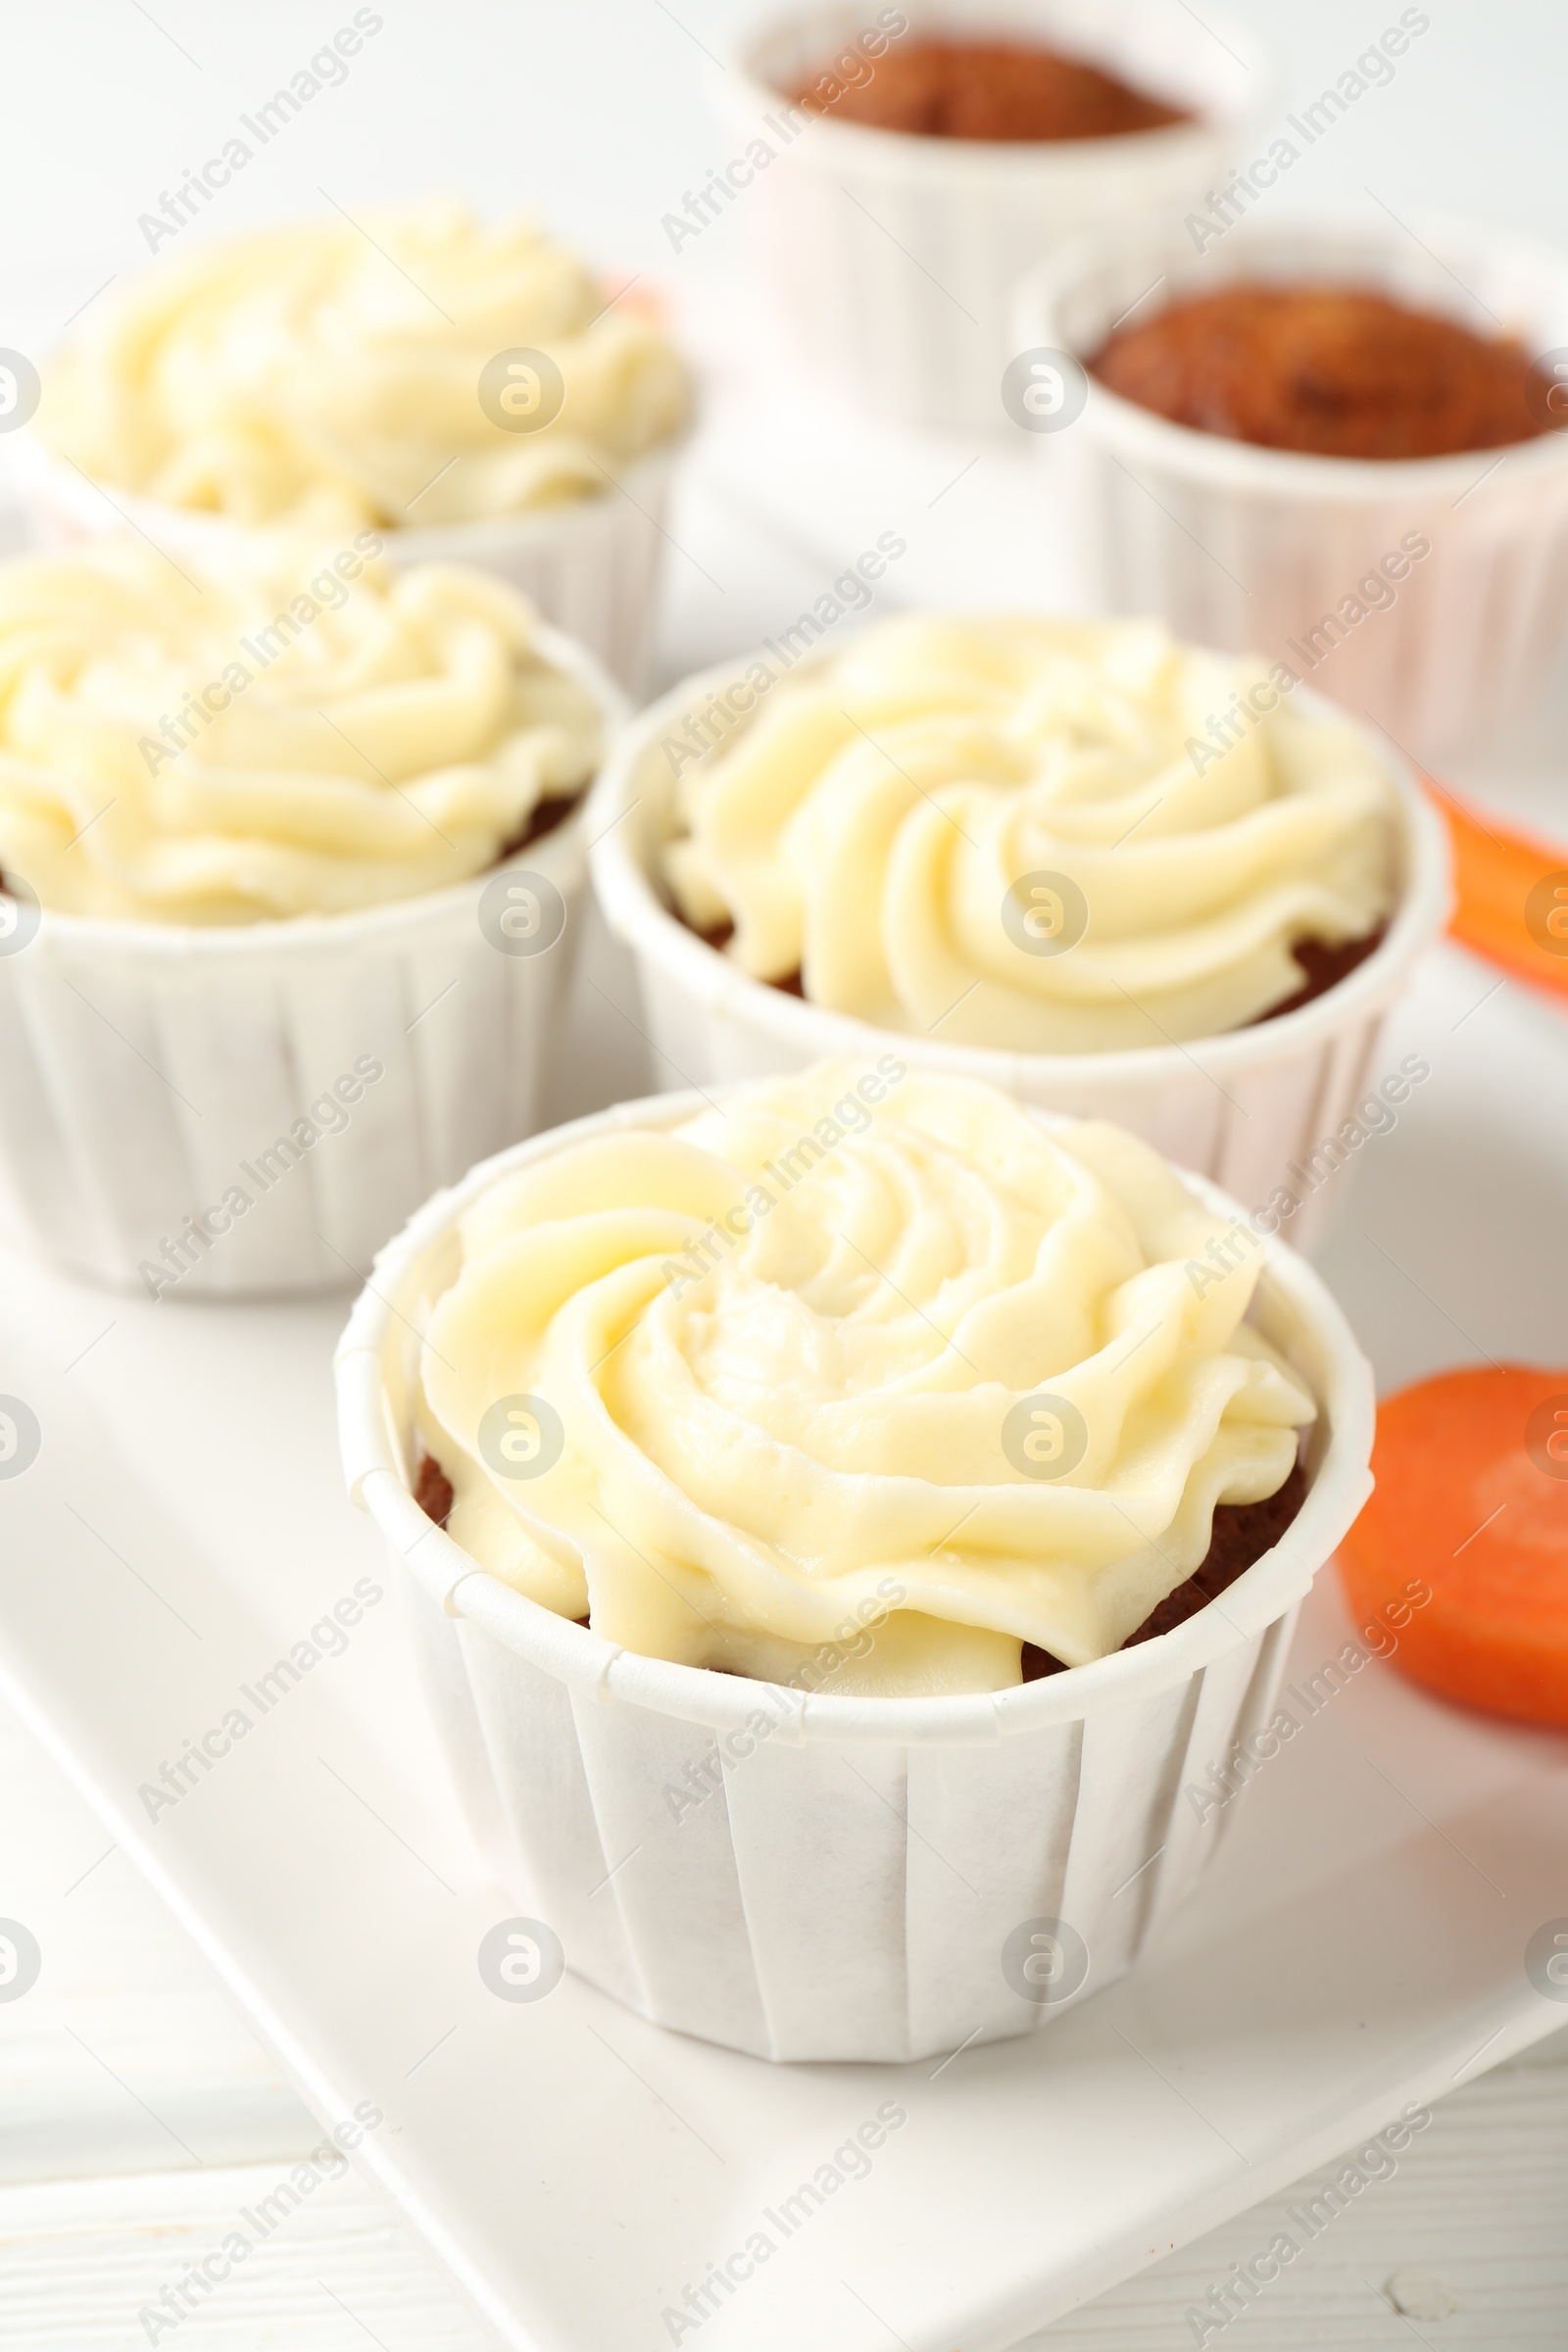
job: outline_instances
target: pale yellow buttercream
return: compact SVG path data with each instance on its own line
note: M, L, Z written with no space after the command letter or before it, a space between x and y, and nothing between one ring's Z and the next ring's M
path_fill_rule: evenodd
M140 538L106 540L68 556L25 558L0 567L0 870L24 882L44 906L71 914L212 925L354 909L418 895L481 872L521 833L539 802L581 793L601 753L602 715L586 686L538 653L532 609L494 576L444 564L392 571L366 530L336 546L258 533L209 575L175 564Z
M485 228L462 205L441 200L401 214L325 219L204 246L162 262L91 317L47 370L38 425L46 440L91 478L176 507L213 511L244 523L288 521L328 528L350 518L388 527L433 526L507 515L600 494L627 464L681 431L689 407L688 371L672 343L639 309L636 291L616 302L585 263L525 221ZM564 379L561 412L536 431L505 431L479 402L480 373L497 353L541 350Z
M1256 1501L1278 1491L1316 1407L1300 1382L1244 1319L1263 1255L1256 1238L1206 1211L1152 1149L1104 1123L1046 1127L992 1088L911 1074L892 1056L754 1084L672 1130L623 1129L570 1145L493 1185L462 1218L462 1269L433 1311L421 1364L420 1437L454 1484L451 1537L520 1591L638 1653L842 1691L943 1691L1017 1683L1024 1640L1076 1666L1110 1652L1205 1556L1215 1503ZM1075 1414L1082 1427L1082 1457L1055 1476Z
M750 716L715 720L710 705L665 729L663 755L677 771L678 830L664 857L679 908L699 930L734 922L725 954L754 977L777 981L800 969L807 999L889 1028L956 1043L1053 1054L1156 1047L1237 1029L1282 1003L1302 984L1292 942L1362 938L1388 916L1394 897L1392 785L1358 728L1295 710L1262 665L1177 645L1158 624L911 615L885 621L816 667L749 677Z

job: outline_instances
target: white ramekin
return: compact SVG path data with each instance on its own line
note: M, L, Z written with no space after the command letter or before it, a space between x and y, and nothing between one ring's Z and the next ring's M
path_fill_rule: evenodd
M1213 1848L1227 1810L1193 1801L1189 1791L1268 1722L1298 1603L1367 1499L1374 1408L1371 1374L1341 1312L1304 1260L1270 1242L1253 1318L1307 1381L1322 1409L1305 1450L1311 1490L1286 1536L1212 1605L1173 1632L1081 1669L995 1694L909 1700L814 1695L637 1656L542 1608L483 1570L421 1512L409 1492L418 1467L409 1400L423 1327L459 1268L455 1220L500 1175L592 1133L690 1117L702 1099L685 1095L615 1107L505 1153L427 1204L380 1257L336 1351L341 1442L349 1490L384 1534L406 1590L430 1699L465 1804L507 1894L558 1936L570 1968L654 2022L771 2059L903 2060L1034 2030L1070 2004L1021 1996L1004 1971L1004 1946L1063 1922L1087 1948L1086 1997L1126 1972L1154 1925L1188 1894ZM702 1804L669 1804L666 1789L712 1788ZM1206 1205L1232 1213L1216 1188L1194 1180Z
M505 579L532 602L545 620L584 645L627 691L640 698L647 685L670 487L684 439L645 454L599 496L492 520L382 531L387 557L399 568L433 561L468 564ZM12 454L16 486L35 536L44 547L77 543L118 531L127 522L160 549L208 568L221 564L224 545L247 528L225 516L167 505L99 485L29 431L19 436Z
M1332 1138L1370 1079L1383 1019L1449 911L1449 854L1446 830L1404 761L1381 738L1368 738L1395 788L1398 820L1399 900L1385 941L1346 980L1295 1012L1212 1039L1120 1053L1035 1054L954 1044L919 1034L885 1032L750 978L676 918L657 876L658 854L673 828L675 780L662 741L691 711L743 677L755 654L687 681L638 717L620 738L593 794L594 886L610 928L633 952L648 1027L668 1082L700 1085L801 1068L820 1058L895 1047L917 1066L986 1080L1025 1102L1077 1116L1108 1118L1137 1132L1183 1166L1196 1168L1255 1209L1267 1205L1276 1187L1293 1187L1285 1168ZM1290 1222L1294 1241L1315 1240L1335 1190L1312 1192ZM1300 688L1292 702L1307 711L1325 707Z
M1568 431L1499 450L1420 461L1347 461L1260 448L1173 423L1090 380L1086 407L1070 427L1038 441L1062 489L1061 524L1077 589L1089 610L1159 614L1181 636L1284 662L1352 711L1366 710L1418 758L1438 761L1488 742L1527 715L1568 639ZM1410 230L1384 217L1324 222L1257 216L1240 221L1199 253L1184 225L1125 224L1086 237L1032 270L1015 296L1012 347L1094 356L1117 318L1158 287L1148 309L1243 280L1326 282L1373 288L1490 335L1507 331L1538 355L1568 345L1568 257L1491 229L1419 220ZM1432 550L1396 584L1396 601L1350 622L1336 610L1409 533L1424 536ZM1305 640L1327 614L1337 616L1343 637L1325 657Z
M373 1251L433 1187L532 1129L553 1054L586 890L587 804L503 866L456 886L364 911L217 928L103 920L43 911L34 936L0 959L0 1203L16 1238L97 1279L172 1298L344 1287L361 1278ZM540 877L561 899L565 924L543 953L502 952L491 920L498 875ZM539 652L591 688L611 732L624 721L625 702L590 655L554 630L539 628ZM204 1245L185 1221L222 1204L230 1186L252 1200ZM337 1105L310 1124L328 1130L290 1156L275 1146L342 1082ZM379 1075L355 1094L355 1062L379 1063ZM186 1233L172 1262L164 1250Z
M1009 297L1023 270L1064 239L1117 213L1145 214L1201 199L1278 92L1274 66L1251 32L1204 7L1201 22L1178 0L899 0L912 37L997 35L1058 45L1196 112L1194 122L1112 138L1012 144L914 136L801 114L798 128L782 116L784 89L877 24L874 0L830 0L778 18L744 40L710 82L739 169L755 174L733 197L747 218L759 268L804 363L881 416L906 421L1004 428L1000 378L1011 354ZM760 138L773 153L761 170L746 149Z

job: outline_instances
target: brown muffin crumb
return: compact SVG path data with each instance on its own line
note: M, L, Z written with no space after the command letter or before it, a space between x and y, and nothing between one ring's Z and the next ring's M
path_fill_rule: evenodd
M1191 120L1190 112L1144 93L1095 65L1041 46L996 40L933 40L902 41L878 59L867 79L847 85L827 60L786 94L808 110L865 126L919 136L1010 143L1046 143L1110 137L1161 127Z
M1333 944L1312 936L1294 943L1292 956L1303 974L1303 985L1291 996L1259 1015L1249 1025L1255 1026L1294 1011L1325 994L1375 953L1388 933L1385 923L1362 937Z
M1279 1541L1298 1514L1307 1493L1306 1474L1298 1458L1276 1494L1250 1505L1216 1505L1212 1516L1210 1548L1197 1571L1167 1595L1120 1646L1126 1649L1169 1632L1207 1606ZM1067 1670L1063 1663L1036 1644L1023 1643L1021 1681L1030 1682Z
M1478 334L1453 318L1409 308L1370 289L1317 285L1239 284L1217 293L1174 301L1155 315L1119 326L1086 366L1112 392L1180 425L1257 446L1349 460L1418 460L1518 444L1553 428L1537 368L1524 345L1509 337Z
M521 827L499 851L497 858L498 863L525 849L561 825L569 814L579 806L583 796L580 792L563 796L546 796L538 802Z
M1302 975L1302 985L1286 999L1254 1018L1248 1026L1255 1026L1293 1011L1323 995L1366 959L1382 942L1388 932L1386 923L1360 938L1335 944L1310 936L1293 943L1292 956ZM725 921L705 930L687 923L677 912L677 918L707 945L720 954L734 935L734 922ZM805 1001L803 969L798 966L792 971L769 980L764 984Z
M451 1482L434 1457L426 1453L420 1461L413 1496L420 1509L439 1527L445 1528L454 1500L454 1490Z
M414 1492L414 1499L429 1519L444 1529L454 1503L454 1492L451 1482L434 1458L426 1453L421 1458ZM572 1621L584 1629L589 1628L590 1618L586 1614Z
M1127 1648L1174 1629L1218 1596L1276 1543L1297 1516L1307 1490L1303 1467L1298 1460L1276 1494L1252 1505L1217 1505L1212 1516L1210 1547L1199 1569L1165 1598L1120 1646ZM432 1455L422 1455L413 1496L427 1517L444 1529L455 1499L452 1484ZM1026 1683L1067 1671L1063 1663L1036 1644L1024 1642L1021 1653L1021 1680ZM719 1667L710 1670L746 1679L737 1668ZM591 1618L583 1615L572 1622L587 1630Z
M1127 1648L1174 1629L1226 1591L1240 1576L1278 1542L1297 1516L1308 1491L1304 1469L1298 1459L1277 1494L1253 1504L1215 1506L1209 1551L1195 1574L1166 1597L1122 1645Z

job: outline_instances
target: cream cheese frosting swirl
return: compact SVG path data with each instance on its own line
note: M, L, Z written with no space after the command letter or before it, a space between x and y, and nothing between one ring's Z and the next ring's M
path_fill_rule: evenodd
M1045 1125L991 1087L912 1074L894 1055L754 1084L674 1127L601 1130L497 1180L461 1218L461 1267L428 1322L416 1407L419 1438L454 1487L449 1535L514 1588L637 1653L788 1682L812 1658L839 1691L938 1693L1016 1684L1024 1641L1074 1666L1109 1653L1204 1559L1216 1503L1261 1501L1285 1483L1314 1400L1245 1317L1263 1251L1205 1209L1152 1149L1108 1124Z
M1364 737L1351 724L1300 713L1281 698L1288 672L1178 645L1158 624L906 615L877 625L836 657L774 682L755 663L738 698L666 732L663 752L677 773L678 835L665 849L666 874L682 917L704 933L734 924L723 953L757 979L779 981L799 971L806 999L886 1028L1015 1052L1073 1053L1158 1047L1243 1027L1297 994L1304 977L1291 951L1303 938L1336 945L1374 933L1393 901L1393 788Z
M309 548L289 537L257 533L207 577L176 567L141 539L104 540L71 556L24 558L0 568L0 869L49 908L70 914L209 926L356 909L425 893L481 872L525 832L541 806L579 795L598 766L604 719L587 686L540 655L531 607L495 577L450 564L390 568L367 530L339 548Z
M627 464L681 431L690 407L687 369L673 345L629 298L615 301L587 266L526 221L487 229L457 203L440 202L359 225L339 217L212 244L155 267L64 350L47 372L38 425L46 440L93 479L177 507L212 511L243 523L439 525L496 517L600 494ZM558 415L535 430L505 430L479 400L480 373L500 353L540 350L559 368L564 395Z

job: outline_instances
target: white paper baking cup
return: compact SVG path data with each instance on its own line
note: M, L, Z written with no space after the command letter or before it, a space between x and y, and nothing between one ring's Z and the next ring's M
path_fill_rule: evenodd
M1194 122L1111 138L1015 144L914 136L804 114L792 138L781 93L875 24L872 0L795 9L744 40L710 84L741 172L756 172L736 193L762 278L804 362L883 417L918 422L1004 427L1000 379L1012 351L1008 300L1023 270L1064 239L1118 213L1149 214L1201 199L1278 93L1276 72L1252 32L1204 7L1201 22L1176 0L900 0L913 38L993 35L1052 44L1123 75L1136 86L1196 110ZM745 152L760 137L774 153L762 170Z
M600 495L511 516L447 526L381 531L387 557L399 568L433 561L470 564L507 580L532 602L545 620L584 645L622 686L639 698L646 688L655 626L657 586L665 540L664 517L683 438L644 455ZM177 561L220 569L224 547L248 528L224 515L170 506L98 484L28 430L18 437L13 454L17 490L37 541L46 548L78 543L117 531L127 522Z
M654 2022L771 2059L902 2060L1031 2031L1121 1977L1207 1862L1230 1809L1195 1802L1191 1791L1269 1720L1298 1603L1367 1499L1374 1406L1370 1370L1324 1285L1293 1250L1269 1243L1252 1318L1306 1381L1322 1408L1304 1451L1311 1490L1286 1536L1212 1605L1171 1633L1079 1670L997 1693L931 1700L816 1696L634 1655L525 1598L474 1563L411 1498L418 1452L409 1404L423 1327L459 1266L456 1219L500 1175L591 1134L687 1119L704 1099L688 1094L615 1107L505 1153L427 1204L378 1259L336 1352L341 1441L348 1487L383 1532L407 1592L429 1696L466 1808L509 1897L560 1938L569 1967ZM666 1789L711 1787L701 1805L672 1807ZM1021 1989L1020 1952L1035 1959L1038 1993ZM1228 1216L1233 1204L1196 1179L1203 1202Z
M1173 424L1089 379L1087 405L1072 425L1038 442L1061 488L1063 543L1088 609L1160 615L1181 636L1284 662L1352 711L1367 711L1417 757L1435 762L1485 744L1528 716L1568 638L1568 431L1511 447L1421 461L1355 462L1265 449ZM1412 233L1385 218L1327 222L1245 218L1200 255L1181 223L1117 225L1041 263L1020 285L1014 311L1014 349L1048 347L1092 358L1116 320L1157 283L1153 307L1245 280L1328 282L1375 289L1491 336L1506 331L1537 356L1568 345L1568 256L1487 228L1416 219ZM1395 586L1396 600L1355 622L1339 608L1409 532L1424 535L1432 550Z
M587 807L491 872L444 890L362 911L219 928L92 919L43 910L35 935L0 959L0 1200L17 1238L100 1280L177 1298L346 1286L361 1278L372 1252L427 1194L483 1155L531 1132L552 1059L586 892ZM554 630L540 627L535 640L543 657L581 679L599 699L609 732L623 721L626 704L591 657ZM207 1245L186 1231L171 1285L157 1279L166 1249L192 1216L220 1206L232 1186L251 1199ZM514 882L534 895L502 930L500 901ZM278 1149L299 1119L326 1132ZM382 1068L353 1099L357 1061ZM344 1080L335 1109L310 1114Z
M880 1030L750 978L677 919L657 877L659 853L675 826L675 780L662 741L764 656L753 655L687 681L637 718L619 740L595 790L590 817L594 883L609 927L633 953L648 1028L669 1083L699 1085L798 1069L831 1056L896 1050L917 1067L986 1080L1025 1102L1077 1116L1111 1118L1257 1209L1282 1186L1302 1201L1288 1227L1298 1245L1315 1240L1345 1185L1289 1176L1290 1161L1304 1167L1383 1072L1376 1055L1384 1018L1446 918L1450 900L1447 832L1403 760L1382 738L1368 737L1396 791L1399 899L1386 939L1346 980L1295 1012L1210 1040L1118 1053L1033 1054L942 1042L940 1038ZM1318 697L1298 689L1292 706L1328 715Z

